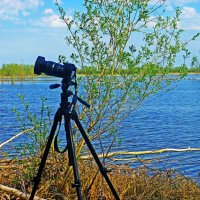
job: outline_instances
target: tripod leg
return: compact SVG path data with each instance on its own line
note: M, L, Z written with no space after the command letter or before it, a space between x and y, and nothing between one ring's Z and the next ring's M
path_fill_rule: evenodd
M69 165L72 166L73 166L74 178L74 184L71 186L76 187L76 188L78 199L78 200L82 200L81 187L81 183L79 175L77 162L76 159L76 155L74 142L72 134L72 131L70 119L70 115L68 114L63 116L65 117L65 129L67 138L68 150Z
M64 114L65 122L65 128L67 139L68 147L68 151L69 165L72 166L73 166L74 180L74 184L71 186L76 187L77 192L78 200L82 200L81 188L81 184L79 175L77 162L76 158L75 147L72 134L72 130L71 125L70 118L69 114L65 115Z
M114 196L116 200L120 200L120 199L116 191L109 178L107 174L108 170L105 168L103 166L100 160L89 139L78 118L78 116L76 112L74 111L72 116L74 121L75 121L75 122L87 145L94 159L98 166L101 173L105 179L110 188L111 192L112 190L113 196Z
M49 135L45 150L42 158L41 161L36 177L34 177L34 185L29 200L33 200L37 189L40 182L42 173L45 166L45 165L47 158L54 136L57 126L58 122L60 119L62 115L59 110L58 110L55 115L53 124L51 130L50 134Z

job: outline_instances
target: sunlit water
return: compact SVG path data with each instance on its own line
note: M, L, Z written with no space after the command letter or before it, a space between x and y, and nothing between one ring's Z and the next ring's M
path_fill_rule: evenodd
M121 146L116 145L113 150L120 151L137 151L154 150L166 148L200 148L200 75L189 75L186 80L181 80L174 89L167 93L160 92L156 95L151 97L144 102L141 108L134 112L121 123L119 125L119 130L121 141ZM18 98L16 94L24 94L27 102L30 102L30 108L32 112L38 112L41 105L40 96L48 97L47 98L46 104L51 107L54 113L59 104L60 98L60 90L49 90L48 85L55 82L58 82L59 79L50 81L39 80L34 82L30 81L16 83L13 85L8 82L6 82L0 85L0 144L13 136L19 132L19 123L17 122L15 114L14 115L11 108L15 107L19 110L23 110ZM138 156L141 160L149 158L157 158L156 162L149 164L148 167L161 170L170 169L174 169L185 175L193 178L200 183L199 172L200 174L200 151L191 152L173 153L167 153L158 155ZM21 136L12 143L13 145L24 142L23 136ZM138 167L142 163L134 162L130 165L133 167Z

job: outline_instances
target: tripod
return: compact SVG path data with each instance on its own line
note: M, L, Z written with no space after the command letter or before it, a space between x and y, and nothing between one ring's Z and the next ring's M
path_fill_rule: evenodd
M110 171L104 168L87 135L79 120L78 115L75 110L75 107L77 100L87 107L91 106L77 96L76 83L70 82L70 85L67 80L63 79L62 81L62 85L58 84L51 85L50 88L53 89L61 86L62 89L60 106L55 114L53 123L48 139L40 165L36 176L33 181L34 185L29 200L33 200L37 189L41 179L41 177L47 158L56 130L57 126L60 121L60 124L63 116L64 118L64 123L67 141L67 146L69 162L69 166L73 166L74 182L71 186L76 188L78 200L82 200L81 186L80 175L79 177L78 167L76 159L75 146L72 134L71 120L73 120L77 126L81 134L91 153L95 161L98 166L101 173L105 179L112 193L116 200L120 200L118 195L107 174ZM70 91L68 89L71 84L75 85L75 95ZM69 96L73 96L71 104L68 100Z

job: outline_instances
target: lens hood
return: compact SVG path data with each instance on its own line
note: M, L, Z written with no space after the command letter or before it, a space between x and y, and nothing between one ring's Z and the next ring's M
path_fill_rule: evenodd
M34 73L38 75L39 75L42 73L42 69L41 71L42 67L43 63L44 65L45 59L45 58L41 56L38 56L35 63L34 69Z

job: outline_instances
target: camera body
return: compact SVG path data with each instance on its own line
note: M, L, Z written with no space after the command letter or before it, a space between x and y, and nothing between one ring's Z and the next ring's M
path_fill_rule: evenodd
M70 81L70 80L74 78L76 74L76 68L74 64L68 63L60 64L55 62L49 61L45 61L45 58L41 56L38 56L38 58L36 60L34 68L34 73L38 75L40 75L42 73L46 74L46 75L58 77L63 78Z

